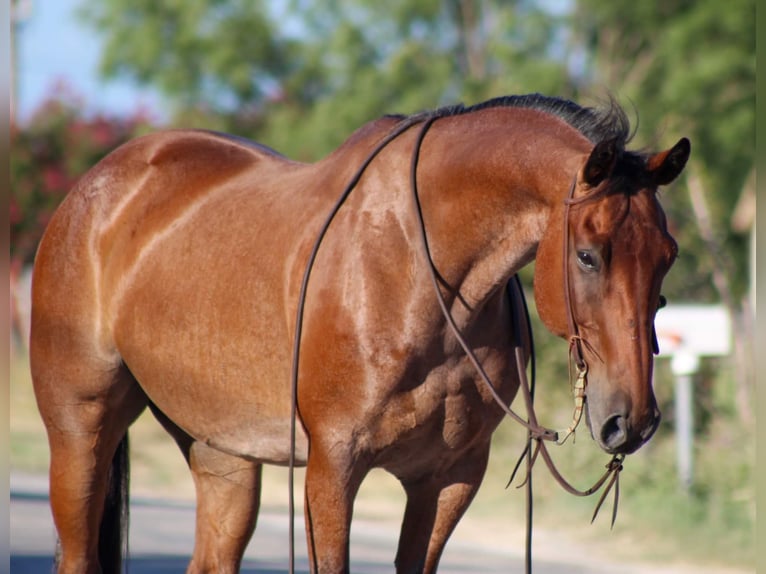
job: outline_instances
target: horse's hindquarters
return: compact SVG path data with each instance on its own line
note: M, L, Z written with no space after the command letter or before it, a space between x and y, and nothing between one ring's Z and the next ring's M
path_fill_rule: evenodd
M164 132L137 139L116 150L86 174L56 212L42 242L36 263L32 342L35 385L46 402L46 393L55 388L57 400L77 402L79 395L102 396L111 393L107 377L94 376L99 372L112 372L124 365L159 409L191 435L233 453L279 463L287 461L290 415L288 314L285 309L285 285L297 237L289 203L276 201L275 181L299 170L261 149L202 132ZM49 353L58 353L60 366L74 372L66 381L55 382ZM78 369L77 356L86 357L92 367ZM299 454L304 455L306 442L299 429ZM114 396L109 408L120 409L122 405Z

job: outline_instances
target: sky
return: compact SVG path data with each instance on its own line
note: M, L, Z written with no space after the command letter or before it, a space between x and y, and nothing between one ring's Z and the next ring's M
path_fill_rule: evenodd
M162 100L155 92L138 87L126 80L112 80L106 82L98 76L99 56L102 43L97 33L79 21L75 13L82 0L26 0L29 6L17 31L16 43L17 73L17 113L19 122L24 122L47 99L55 93L61 94L65 91L81 100L87 113L102 113L113 116L129 116L138 109L147 110L152 118L161 119L164 115Z
M87 114L103 113L112 116L128 116L140 109L149 112L149 117L161 121L168 116L167 109L157 92L137 86L126 79L106 81L99 76L98 69L102 42L96 31L79 21L75 11L84 0L20 0L27 7L23 11L22 21L17 30L16 45L18 66L16 76L17 88L17 121L23 123L47 99L56 94L65 94L76 97L83 102ZM568 0L538 0L553 12L560 12L568 6Z

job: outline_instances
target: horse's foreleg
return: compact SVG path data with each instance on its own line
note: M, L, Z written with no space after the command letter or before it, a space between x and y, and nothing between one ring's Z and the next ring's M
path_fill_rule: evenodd
M323 574L337 574L349 572L349 536L354 500L362 480L366 474L368 468L361 464L355 464L353 455L349 452L348 445L336 444L334 448L324 446L318 439L312 442L306 473L305 499L305 514L308 549L312 572Z
M488 459L489 445L461 458L455 466L435 476L426 476L414 481L401 480L407 494L407 502L396 559L396 571L400 574L428 573L435 572L446 542L476 494L483 478Z

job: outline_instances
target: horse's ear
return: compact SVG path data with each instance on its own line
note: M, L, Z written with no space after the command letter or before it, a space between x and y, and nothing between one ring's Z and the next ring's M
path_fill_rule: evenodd
M591 187L595 187L610 176L619 155L620 151L617 137L599 142L593 149L583 169L583 181Z
M668 150L652 155L647 161L647 169L653 180L657 186L666 185L673 181L681 172L684 168L690 155L690 141L684 137L679 140L673 147Z

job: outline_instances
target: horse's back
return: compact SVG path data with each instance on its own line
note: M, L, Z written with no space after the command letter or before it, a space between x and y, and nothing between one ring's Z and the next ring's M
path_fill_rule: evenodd
M237 203L244 198L258 209L281 206L287 210L315 215L306 204L319 198L332 200L345 182L342 178L352 166L361 162L356 156L364 153L388 126L394 122L394 118L383 118L359 129L336 151L316 166L292 161L266 146L237 136L204 130L169 130L152 133L127 142L112 152L82 176L52 218L39 247L37 268L55 267L48 254L99 253L103 262L126 256L136 248L122 243L127 239L136 240L138 227L157 229L174 224L185 211L202 206L227 208L227 215L232 216ZM304 204L298 206L290 199L291 195ZM56 267L59 279L66 269ZM289 224L294 229L296 221L290 217Z
M153 133L130 141L113 151L81 177L54 215L41 242L38 257L49 251L70 251L86 240L102 239L111 229L127 222L131 214L140 217L149 213L154 218L161 212L174 215L172 207L179 208L215 191L217 185L245 171L268 166L269 162L286 163L278 154L256 144L247 145L241 141L211 132L196 130L169 130ZM99 251L107 250L109 245L97 245ZM143 214L134 213L143 210Z
M60 318L66 322L76 321L85 309L76 314L68 312L75 299L83 300L82 306L97 306L99 296L114 289L110 270L120 274L129 261L137 257L142 247L142 241L152 236L149 232L172 228L183 213L203 203L227 181L246 171L253 171L256 165L267 167L270 162L285 164L284 160L263 148L252 146L210 132L173 130L151 134L131 141L116 149L82 177L53 216L41 241L36 258L34 275L35 305L39 316L46 301L66 315Z

